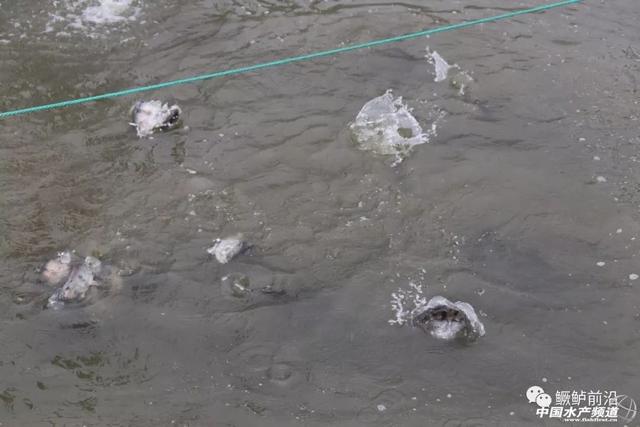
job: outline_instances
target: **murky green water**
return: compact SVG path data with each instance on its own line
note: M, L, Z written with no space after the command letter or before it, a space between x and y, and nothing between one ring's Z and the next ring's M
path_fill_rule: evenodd
M336 57L156 92L146 97L176 101L185 113L185 128L139 140L129 125L128 110L136 99L130 97L1 121L0 150L0 426L277 426L288 425L471 426L563 424L539 420L523 394L534 383L553 395L556 390L614 390L640 400L640 283L628 276L640 273L640 189L637 75L640 70L639 6L634 0L586 1L582 5ZM156 82L502 13L517 5L495 0L380 2L227 1L147 2L127 21L96 24L81 21L89 1L0 1L0 111ZM363 105L390 88L407 102L424 128L434 107L446 113L430 143L418 146L401 164L357 148L348 127ZM389 325L391 292L421 283L425 293L470 302L480 313L488 334L470 346L438 342L416 328ZM64 248L96 254L122 272L122 286L104 290L90 303L57 311L41 309L53 290L38 282L38 268ZM463 96L446 83L434 83L433 67L424 58L427 45L469 73L475 81ZM205 253L214 239L242 232L254 247L224 266ZM239 298L222 285L222 276L247 274L257 284L272 284L274 291Z

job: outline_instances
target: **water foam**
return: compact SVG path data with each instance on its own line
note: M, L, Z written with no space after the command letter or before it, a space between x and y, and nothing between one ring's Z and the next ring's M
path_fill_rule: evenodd
M47 19L45 33L53 33L58 36L69 36L75 33L81 33L92 38L96 38L109 33L111 27L118 26L138 20L143 6L142 0L66 0L60 1L54 0Z
M82 13L82 21L86 23L97 24L112 24L135 19L141 8L133 6L134 0L100 0L97 4L91 5L85 8Z

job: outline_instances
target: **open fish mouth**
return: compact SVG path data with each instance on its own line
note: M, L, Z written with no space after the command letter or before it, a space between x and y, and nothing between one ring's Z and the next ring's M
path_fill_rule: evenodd
M465 322L465 317L459 310L446 306L440 306L433 309L428 310L416 318L415 320L421 323L425 323L429 321L437 321L460 322Z
M458 301L454 303L441 296L437 296L430 299L427 303L415 308L412 313L412 323L436 338L448 340L459 338L473 340L485 334L484 326L479 320L475 311L471 305L467 303Z

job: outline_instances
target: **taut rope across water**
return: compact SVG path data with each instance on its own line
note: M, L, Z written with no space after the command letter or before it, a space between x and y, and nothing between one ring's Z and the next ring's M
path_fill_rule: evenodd
M507 19L521 15L544 11L581 2L583 0L566 0L519 10L489 17L439 27L383 39L374 40L366 42L333 49L279 59L247 66L209 73L191 77L117 91L91 96L7 111L0 113L0 119L47 110L55 109L107 99L130 95L164 88L222 77L240 74L267 68L275 67L322 57L332 56L360 49L369 48L444 32L466 28L481 24Z

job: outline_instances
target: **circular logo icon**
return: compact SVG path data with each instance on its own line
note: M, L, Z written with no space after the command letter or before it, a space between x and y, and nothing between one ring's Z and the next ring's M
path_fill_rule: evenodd
M630 397L626 395L618 395L617 398L618 413L618 417L624 422L629 423L634 420L637 414L637 409L636 402Z

